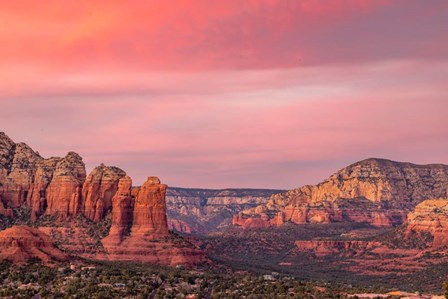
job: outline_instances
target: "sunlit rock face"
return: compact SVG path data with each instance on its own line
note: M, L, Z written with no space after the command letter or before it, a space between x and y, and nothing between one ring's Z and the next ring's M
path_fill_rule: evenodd
M112 200L118 189L120 179L126 176L125 172L119 168L102 165L101 165L93 169L87 178L83 185L82 191L83 205L83 215L95 222L101 221L109 210L112 208Z
M109 235L101 241L107 251L107 257L111 260L125 260L158 263L167 265L186 264L195 264L205 261L204 253L183 240L173 236L169 233L166 212L165 197L167 186L161 183L157 177L148 177L147 181L139 188L134 188L132 192L130 182L127 178L120 179L118 192L113 199L112 220L112 224Z
M44 159L39 154L23 143L16 144L8 137L4 133L0 133L0 194L4 208L17 208L25 205L31 207L32 212L31 215L33 221L43 214L57 217L62 220L78 213L81 205L81 187L86 177L85 166L80 156L74 152L70 152L63 158L54 158Z
M84 162L78 154L70 151L64 158L56 157L45 159L25 144L15 144L5 133L0 133L0 217L13 217L15 211L21 213L22 221L31 220L40 225L37 232L24 226L4 231L12 235L22 235L27 238L5 239L4 243L8 249L2 252L8 257L17 254L20 261L33 257L41 250L50 250L47 233L68 253L90 259L102 259L139 261L169 265L184 264L196 264L205 260L203 252L190 243L177 236L170 234L167 221L165 196L167 188L157 177L149 177L141 187L132 187L132 180L124 171L119 168L102 164L94 169L87 178ZM52 256L39 255L39 259L52 260ZM93 231L92 227L101 228L101 232ZM38 239L28 239L29 234L34 235ZM58 257L57 250L53 256Z
M283 193L273 195L267 204L246 210L234 217L234 223L243 227L247 226L244 221L254 222L253 218L260 219L265 219L268 214L268 225L280 225L284 222L303 223L322 223L348 221L369 223L375 226L391 226L403 223L406 219L406 215L419 203L428 198L448 198L448 166L439 164L423 165L417 165L409 163L403 163L380 159L368 159L349 166L332 175L329 179L315 186L306 186ZM265 226L267 221L258 221L261 226ZM278 219L279 212L284 213Z
M411 238L416 236L420 236L425 233L431 235L433 239L430 245L435 248L448 247L448 199L429 199L417 205L414 211L408 215L407 220L406 238Z
M135 235L140 234L149 234L168 235L168 226L166 214L166 206L165 197L167 186L160 183L160 180L156 177L148 177L147 181L142 185L137 194L135 200L133 216L133 224L131 230L131 234Z
M85 166L80 156L73 152L69 152L66 157L61 160L56 164L52 179L46 191L47 204L46 215L57 216L59 220L64 220L71 216L79 214L82 206L82 198L81 193L82 185L86 177Z

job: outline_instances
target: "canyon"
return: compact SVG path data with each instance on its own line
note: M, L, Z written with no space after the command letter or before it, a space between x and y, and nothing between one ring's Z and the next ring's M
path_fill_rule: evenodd
M271 196L285 190L251 189L224 189L220 190L204 189L193 189L169 187L166 194L167 211L169 227L179 232L192 234L204 234L226 229L232 225L232 217L241 211L252 208L261 204L266 204Z

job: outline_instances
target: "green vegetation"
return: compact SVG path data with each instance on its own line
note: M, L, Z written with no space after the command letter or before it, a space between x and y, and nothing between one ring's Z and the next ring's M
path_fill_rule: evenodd
M390 235L385 229L376 229L364 224L333 223L324 225L314 224L294 225L288 224L274 230L270 229L235 230L224 233L217 233L203 238L203 247L211 259L218 264L223 264L237 270L248 271L258 274L269 273L273 271L302 280L328 283L334 286L343 286L349 284L358 289L368 292L386 292L398 289L413 292L414 291L440 293L442 282L448 273L447 268L448 263L441 263L445 257L435 253L416 257L416 261L427 265L424 270L396 267L391 273L380 275L372 275L351 270L359 260L368 259L376 259L380 261L387 258L393 259L401 257L399 252L389 254L366 251L363 256L356 256L356 252L342 250L336 254L318 257L312 252L300 252L293 243L297 240L347 240L353 239L353 235L362 236L358 240L376 241L380 240L386 242L385 236ZM380 266L372 265L368 269L382 273ZM409 248L415 248L410 242L409 244ZM438 259L438 263L433 262Z
M194 269L183 269L184 267L170 268L144 264L126 263L91 262L70 267L50 268L41 265L36 261L32 261L28 266L16 267L7 262L0 262L0 297L29 298L36 294L40 294L44 298L159 298L183 298L187 295L194 295L199 298L346 298L346 292L342 289L328 286L322 287L317 287L313 284L274 273L268 276L254 275L247 272L234 272L224 268Z

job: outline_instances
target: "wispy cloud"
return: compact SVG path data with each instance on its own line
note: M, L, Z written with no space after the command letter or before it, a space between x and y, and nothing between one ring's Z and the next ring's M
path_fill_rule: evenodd
M140 184L148 174L158 175L169 185L200 187L255 187L288 188L320 181L340 167L360 159L377 156L420 163L438 162L447 163L448 133L447 108L448 36L447 1L433 1L429 4L418 1L287 1L143 1L136 6L113 1L99 2L65 1L61 3L17 1L6 3L0 13L0 64L0 102L2 114L2 129L17 141L25 141L46 156L63 155L71 149L80 152L90 168L102 162L122 167Z

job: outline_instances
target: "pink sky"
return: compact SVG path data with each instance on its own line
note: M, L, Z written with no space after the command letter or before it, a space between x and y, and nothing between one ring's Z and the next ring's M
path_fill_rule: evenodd
M0 11L0 105L2 113L0 130L5 132L17 142L24 141L45 156L62 156L72 149L81 154L89 170L101 163L121 167L140 185L148 175L157 175L170 186L220 188L228 187L291 188L321 181L337 170L356 161L371 157L378 157L417 163L448 163L448 1L312 0L306 1L290 0L217 0L136 1L126 4L122 1L16 1L4 2Z

